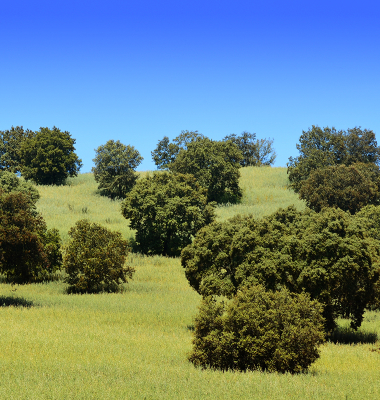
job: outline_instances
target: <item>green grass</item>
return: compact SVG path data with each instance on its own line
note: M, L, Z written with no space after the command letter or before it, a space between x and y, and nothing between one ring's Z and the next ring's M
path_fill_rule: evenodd
M125 288L124 293L92 295L68 295L64 293L65 286L61 281L19 286L0 284L0 399L324 399L380 399L380 343L348 344L335 344L328 341L321 349L321 356L307 374L293 375L255 372L239 373L195 369L185 358L191 348L192 324L201 297L189 287L178 259L159 257L146 257L131 253L128 263L137 269L134 278ZM41 195L39 210L44 214L49 227L58 227L64 234L83 214L80 208L88 206L87 218L104 224L109 217L108 226L121 231L125 237L134 234L127 228L127 223L119 214L120 204L96 195L96 185L89 173L72 180L69 187L39 187ZM242 175L245 196L241 205L218 209L219 219L227 218L246 204L259 216L272 212L271 201L282 207L295 203L299 207L303 207L291 192L286 192L286 169L272 168L265 169L246 168ZM371 311L366 313L362 331L380 333L380 313ZM265 204L265 196L271 195L272 199ZM73 204L73 211L68 208L67 203ZM340 321L343 330L347 321Z

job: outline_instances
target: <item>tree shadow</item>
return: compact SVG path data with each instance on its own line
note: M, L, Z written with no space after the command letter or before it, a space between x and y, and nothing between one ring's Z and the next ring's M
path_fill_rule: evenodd
M0 296L0 307L12 307L10 306L17 307L24 307L29 308L35 305L34 304L34 303L21 297L9 296Z
M351 328L346 326L347 327L337 327L327 338L327 340L333 343L338 344L366 344L370 343L371 344L375 343L378 339L378 334L375 332L371 332L358 329L356 331Z

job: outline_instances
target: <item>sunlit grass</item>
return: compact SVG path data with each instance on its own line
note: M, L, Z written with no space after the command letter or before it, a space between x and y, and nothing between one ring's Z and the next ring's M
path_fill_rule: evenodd
M136 268L134 278L121 294L67 295L63 281L19 286L0 284L0 399L278 399L349 399L380 399L380 343L350 345L327 342L321 349L321 357L311 367L309 373L296 375L255 372L241 373L197 370L185 357L191 348L192 326L200 300L199 295L190 288L178 258L152 257L130 254L128 263ZM50 228L56 226L67 240L67 230L79 219L84 217L122 232L125 238L134 235L120 213L120 202L114 202L98 195L92 174L83 174L69 182L70 186L56 187L39 187L41 198L38 205ZM242 183L244 194L242 204L218 209L218 218L225 219L246 208L256 216L261 216L291 204L304 207L295 194L286 189L287 181L286 168L248 168L242 170ZM362 328L366 332L380 333L380 313L372 311L366 313ZM343 328L347 321L339 321ZM87 206L87 213L81 210Z
M288 189L288 179L286 169L281 167L276 168L268 167L245 167L240 170L241 174L240 185L243 190L243 197L241 203L236 205L222 205L218 207L217 212L219 220L225 220L230 218L237 214L244 214L242 215L252 214L257 218L274 213L279 207L284 208L290 205L294 205L301 210L305 208L305 202L300 200L293 190Z

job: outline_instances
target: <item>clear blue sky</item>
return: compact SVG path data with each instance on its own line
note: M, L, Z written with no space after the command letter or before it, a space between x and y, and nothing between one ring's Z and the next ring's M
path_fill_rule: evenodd
M221 139L228 133L255 132L258 138L273 138L278 157L275 166L285 166L290 156L297 156L296 144L303 130L315 125L344 129L360 126L375 131L380 144L380 1L357 1L311 0L307 1L183 0L141 0L137 1L99 0L84 1L61 0L1 1L0 13L0 131L18 125L34 130L42 126L56 126L71 133L76 140L76 152L83 161L82 172L90 172L95 148L111 139L135 146L145 159L138 170L155 169L150 153L165 135L172 139L183 130L196 130L213 139Z

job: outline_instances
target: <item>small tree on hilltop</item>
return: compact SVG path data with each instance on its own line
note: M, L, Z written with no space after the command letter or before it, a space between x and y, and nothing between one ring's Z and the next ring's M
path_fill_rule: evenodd
M81 161L74 152L75 139L71 138L70 133L66 131L63 132L54 126L51 130L47 128L42 128L31 138L23 142L20 150L21 156L21 174L26 179L30 179L41 185L63 184L66 178L76 176L81 166Z
M8 171L12 173L16 173L20 172L21 166L21 157L20 150L23 142L28 139L34 136L36 134L34 132L28 129L24 130L22 126L18 126L14 127L12 126L10 130L0 131L0 171Z
M68 293L96 293L104 291L109 292L115 292L120 290L120 286L123 282L126 283L128 278L131 279L134 271L132 267L126 266L125 263L128 252L128 243L124 240L119 232L113 232L98 224L89 222L88 220L79 220L69 232L70 240L67 246L63 261L63 265L68 275L64 282L69 284Z
M298 193L301 188L303 181L307 179L312 171L321 168L325 168L330 166L343 164L347 166L356 163L369 163L378 164L380 160L380 149L377 145L376 137L373 131L369 130L362 130L356 127L345 131L338 131L334 128L322 128L313 125L308 131L303 131L298 144L296 146L300 154L297 158L290 157L288 164L288 173L292 188Z
M215 203L207 204L207 190L200 186L192 175L175 174L166 172L154 172L153 174L139 180L126 198L122 204L122 213L124 217L129 219L131 228L136 230L136 241L138 250L147 254L159 254L171 256L178 256L183 247L189 244L198 230L213 221L215 217L214 210Z
M242 154L236 145L230 141L213 141L207 138L198 138L187 144L187 149L179 152L174 162L169 165L170 171L177 173L188 174L192 174L203 187L207 189L207 197L208 201L215 201L221 203L225 203L229 202L234 203L238 202L242 196L242 191L239 185L240 169L240 162L242 158Z
M273 164L276 158L276 154L273 148L273 140L269 139L256 139L256 133L244 132L239 136L232 134L228 135L222 140L226 141L229 140L236 144L241 152L243 157L240 163L242 167L251 166L268 166Z
M324 342L322 307L317 301L310 301L309 295L301 294L291 296L287 289L279 292L266 292L263 286L253 286L248 288L242 288L226 307L223 303L219 303L212 297L208 297L203 300L197 317L195 321L195 336L193 342L194 347L189 356L189 360L199 367L225 370L236 370L240 371L257 370L297 373L306 371L311 364L319 357L318 346Z
M169 169L169 165L174 162L176 157L181 150L186 150L189 143L192 142L198 138L204 138L205 136L197 131L193 131L183 130L180 135L175 138L171 144L168 137L166 136L161 140L159 141L155 150L151 152L152 157L158 169L167 170Z
M96 166L92 169L95 179L99 184L98 188L103 194L112 198L124 198L126 194L130 191L136 182L137 178L136 169L143 159L138 151L131 145L126 146L119 141L110 140L104 145L100 146L95 150L96 156L93 160Z

